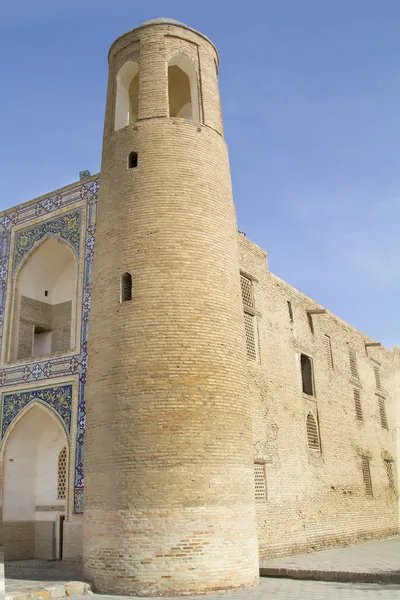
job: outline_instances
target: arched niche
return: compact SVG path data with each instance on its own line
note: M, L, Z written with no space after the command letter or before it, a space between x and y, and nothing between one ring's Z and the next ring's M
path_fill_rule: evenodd
M26 408L16 420L9 430L3 443L2 460L2 493L5 560L42 559L60 559L62 538L60 527L63 521L59 517L66 514L66 499L58 499L58 481L59 457L64 447L68 448L68 440L60 421L54 413L38 402L34 402Z
M199 102L197 75L196 68L192 60L182 53L171 58L168 64L168 86L169 108L169 116L191 120L200 121Z
M14 306L11 359L18 360L68 352L75 347L76 336L77 261L73 251L67 243L49 234L28 256L17 273L14 286Z
M117 76L117 85L115 111L115 130L118 130L137 120L138 112L139 73L139 67L137 63L133 61L127 61L120 70Z

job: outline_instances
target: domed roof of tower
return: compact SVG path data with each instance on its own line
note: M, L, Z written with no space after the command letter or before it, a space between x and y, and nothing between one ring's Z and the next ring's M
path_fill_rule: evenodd
M142 24L141 26L156 24L166 24L177 25L187 27L189 27L185 24L177 20L168 18L157 18L155 19L149 20L143 23Z

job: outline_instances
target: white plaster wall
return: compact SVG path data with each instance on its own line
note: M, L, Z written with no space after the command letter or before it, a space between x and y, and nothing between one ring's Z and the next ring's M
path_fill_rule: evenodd
M35 505L64 505L64 501L57 501L58 456L64 444L61 428L53 417L41 408L36 406L27 412L15 427L9 439L5 456L4 473L4 499L3 518L7 521L29 521L35 519Z

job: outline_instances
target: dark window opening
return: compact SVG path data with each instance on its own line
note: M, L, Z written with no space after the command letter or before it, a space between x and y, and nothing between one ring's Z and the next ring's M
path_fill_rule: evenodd
M293 315L292 305L290 301L287 301L288 308L290 321L292 324L294 320Z
M313 376L312 359L304 354L301 354L301 367L302 383L302 387L303 393L312 396L314 395L313 384Z
M314 328L313 324L312 315L308 313L307 312L307 317L310 330L313 335L314 333Z
M48 290L45 290L44 294L46 298L48 295Z
M122 302L131 301L132 299L132 277L130 273L126 273L122 276L121 285L121 300Z
M129 154L128 161L128 167L129 169L136 168L138 165L138 153L136 152L132 152Z

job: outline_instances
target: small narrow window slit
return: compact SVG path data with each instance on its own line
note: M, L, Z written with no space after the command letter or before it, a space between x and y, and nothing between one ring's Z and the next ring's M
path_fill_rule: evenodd
M129 154L128 161L128 168L131 169L136 168L138 165L138 153L136 152L132 152Z
M132 277L130 273L127 272L122 275L121 282L121 300L122 302L131 301L132 299Z

